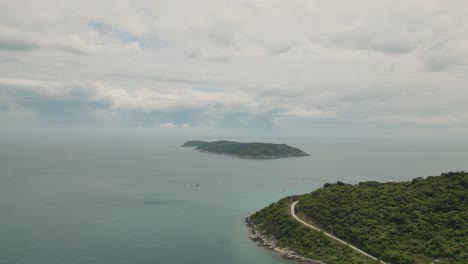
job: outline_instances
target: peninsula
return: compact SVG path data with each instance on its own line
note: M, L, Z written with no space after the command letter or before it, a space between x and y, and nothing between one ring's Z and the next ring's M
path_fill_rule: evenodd
M299 157L308 156L310 155L297 148L284 144L262 143L245 143L223 140L221 141L208 142L200 141L188 141L181 146L184 147L195 147L195 150L202 152L224 155L228 155L248 159L275 159L293 157Z
M372 263L413 264L440 263L468 263L468 223L467 219L468 205L468 172L446 172L438 176L420 177L408 182L395 182L381 183L373 181L352 185L341 182L333 183L326 183L323 187L308 194L286 197L248 217L246 221L252 233L251 238L261 245L281 252L284 257L311 263Z

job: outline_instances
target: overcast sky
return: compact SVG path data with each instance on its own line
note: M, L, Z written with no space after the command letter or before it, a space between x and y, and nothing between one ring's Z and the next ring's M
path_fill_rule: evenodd
M468 139L468 0L347 1L330 0L318 1L307 0L221 1L150 0L146 1L99 0L60 1L46 0L0 0L0 133L91 132L147 133L158 135L169 135L295 137L460 138Z

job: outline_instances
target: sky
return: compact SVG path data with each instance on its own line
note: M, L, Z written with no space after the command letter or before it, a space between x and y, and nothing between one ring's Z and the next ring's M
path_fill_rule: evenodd
M55 0L0 0L0 134L83 133L102 133L143 134L173 136L215 136L384 138L468 139L468 0L425 0L387 1L293 0L289 1L267 0L256 1L224 0L191 1L187 0L106 0L59 1Z

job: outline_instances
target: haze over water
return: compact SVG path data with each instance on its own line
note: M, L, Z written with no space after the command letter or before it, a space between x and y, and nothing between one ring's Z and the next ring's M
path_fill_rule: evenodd
M380 181L402 181L421 176L437 175L448 171L465 170L468 158L468 141L354 140L268 139L243 139L242 141L282 142L300 148L312 156L277 160L248 160L201 153L179 146L187 139L177 138L86 137L50 139L40 138L0 139L0 264L7 264L83 264L132 263L136 264L165 263L208 263L239 264L243 263L268 264L290 263L250 241L242 218L287 195L309 192L328 182L342 181L348 183L373 180Z

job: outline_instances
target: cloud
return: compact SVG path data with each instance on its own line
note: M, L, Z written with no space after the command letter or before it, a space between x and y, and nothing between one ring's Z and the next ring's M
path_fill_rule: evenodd
M35 123L43 121L52 124L95 124L102 121L97 119L95 113L100 110L109 108L108 103L104 100L96 100L91 94L86 92L79 87L70 87L66 91L60 90L61 86L59 85L54 88L50 86L54 82L45 82L29 80L19 81L15 81L9 80L11 84L6 84L4 80L0 80L0 94L4 99L3 104L7 105L7 110L16 114L20 114L22 120L25 115L29 117L33 116L37 119ZM31 122L30 118L24 122Z
M138 37L130 33L125 31L121 31L106 24L102 22L93 21L89 23L90 27L95 30L102 34L107 35L111 35L117 38L123 42L134 42L138 40Z
M455 67L464 65L465 63L462 58L449 54L431 53L433 54L427 54L424 58L424 66L426 70L431 71L436 71L434 72L448 70Z
M362 50L369 50L386 53L395 54L402 54L411 52L413 48L410 43L408 43L406 39L390 34L387 32L383 31L376 34L363 33L359 30L354 31L356 32L352 32L338 35L333 38L332 43L339 46Z
M34 43L26 41L17 40L9 39L1 39L0 37L0 50L9 51L19 51L17 52L24 51L29 51L40 48L39 47L39 46Z
M468 77L465 73L468 69L468 19L464 11L468 6L466 2L423 1L412 0L396 6L391 0L377 1L363 0L358 4L344 1L241 1L235 2L206 0L203 6L193 1L126 1L86 0L59 5L51 0L38 1L26 0L0 3L0 106L7 115L0 115L0 122L8 119L11 125L14 114L26 126L33 123L93 126L144 127L150 129L170 123L186 132L202 128L248 134L253 131L269 134L290 131L314 131L319 126L341 127L344 135L348 126L394 126L396 131L405 126L424 127L444 124L467 125L465 120Z
M168 129L174 128L177 126L173 123L169 122L167 123L161 124L160 127Z
M444 127L449 126L466 126L468 123L468 112L453 112L449 113L439 114L420 116L379 116L373 117L373 120L383 123L410 124L414 124L428 126L440 126Z
M437 72L449 70L468 64L468 48L464 45L468 45L468 38L460 43L451 43L450 41L444 40L430 48L427 52L422 55L423 62L425 70Z
M39 45L34 41L29 39L24 36L17 30L4 26L0 24L0 52L3 51L20 52L31 51L39 48Z
M176 128L180 127L179 128L187 129L191 127L190 124L186 123L180 124L182 125L177 125L171 122L167 122L167 123L160 124L159 126L162 128L169 129Z

